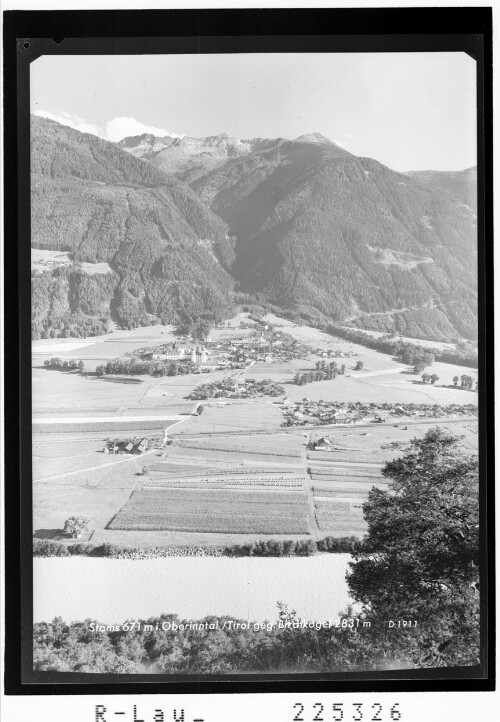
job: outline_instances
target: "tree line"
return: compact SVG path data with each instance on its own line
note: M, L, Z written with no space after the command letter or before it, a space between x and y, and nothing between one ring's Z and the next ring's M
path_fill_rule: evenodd
M52 357L52 358L44 360L44 367L50 369L65 371L73 371L78 369L82 374L84 370L84 363L82 360L78 361L72 359L70 360L64 359L64 360L58 357Z
M477 369L478 360L477 351L468 344L457 344L455 351L443 350L434 347L430 348L413 343L397 339L390 335L384 335L377 338L363 331L338 325L329 325L327 330L331 334L355 343L396 356L400 357L401 361L409 365L424 364L424 368L432 364L435 360L445 363L462 365Z
M125 356L110 361L105 364L98 365L96 368L96 375L101 376L107 374L142 375L159 376L175 376L193 373L196 367L190 360L183 361L177 360L168 361L143 359L133 356L129 357Z

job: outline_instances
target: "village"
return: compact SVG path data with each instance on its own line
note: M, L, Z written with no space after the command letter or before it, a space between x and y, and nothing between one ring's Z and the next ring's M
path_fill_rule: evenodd
M472 404L451 404L444 406L439 405L407 403L393 404L385 402L379 404L375 403L349 402L343 403L323 400L315 401L305 398L301 401L292 401L286 396L282 401L274 403L282 410L285 420L281 426L293 426L337 424L353 424L357 422L368 421L375 423L385 423L392 420L398 419L403 422L408 418L414 419L451 418L477 415L477 406Z
M134 350L133 355L144 361L171 361L190 362L193 366L192 373L207 373L211 371L230 369L240 370L255 362L272 363L285 363L295 359L310 359L315 354L344 356L343 352L324 352L318 349L317 351L306 345L299 342L288 334L274 329L270 324L259 324L261 328L256 328L256 324L241 322L239 326L242 330L251 329L246 335L238 335L213 339L210 334L201 342L193 337L180 336L178 340L156 346ZM219 324L217 328L225 328L223 324Z

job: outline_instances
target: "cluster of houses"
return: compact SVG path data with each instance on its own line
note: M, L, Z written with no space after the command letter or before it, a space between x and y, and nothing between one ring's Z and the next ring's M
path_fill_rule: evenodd
M142 454L150 448L150 441L145 438L140 439L128 439L118 440L118 439L107 441L102 451L106 454Z
M189 399L200 400L212 398L225 398L238 399L253 398L264 395L277 396L284 394L284 387L270 379L266 379L259 381L255 379L247 379L244 381L239 381L232 379L224 379L214 383L203 384L194 389L188 397Z
M330 424L348 424L366 420L376 423L381 423L399 418L439 418L453 416L478 415L477 405L469 404L464 405L452 404L444 406L425 404L403 404L377 403L364 404L360 402L340 402L314 401L307 399L300 401L293 401L286 397L278 403L285 418L283 425L288 426Z
M204 345L192 346L177 341L170 344L165 344L153 349L147 348L134 351L142 360L163 361L189 361L196 366L198 372L204 372L227 369L245 369L250 362L257 362L276 363L289 361L295 358L308 358L312 352L310 348L298 342L289 335L271 330L266 326L248 336L239 336L216 340L207 339Z
M214 351L230 356L233 361L238 362L252 361L275 362L285 362L297 358L309 358L312 350L289 335L278 331L268 330L266 326L264 329L246 337L232 338L214 345Z
M319 349L315 349L314 352L317 356L333 358L334 357L346 358L349 357L354 357L358 356L357 352L351 351L345 351L329 349L330 350Z
M195 364L203 364L207 363L209 351L203 346L199 346L189 347L180 345L175 342L167 347L163 347L162 350L157 350L149 354L145 354L144 359L148 356L154 360L185 361L189 360Z

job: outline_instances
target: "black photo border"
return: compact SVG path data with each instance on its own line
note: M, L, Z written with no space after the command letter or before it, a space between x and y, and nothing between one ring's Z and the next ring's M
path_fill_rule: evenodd
M4 363L5 414L5 570L6 574L5 693L11 695L62 694L178 694L266 692L481 691L493 690L495 677L494 534L493 306L492 101L492 8L409 8L401 9L341 9L106 11L4 11L4 247L5 269L4 325L9 351ZM479 403L481 551L484 562L481 571L481 664L477 667L446 668L343 674L252 674L169 676L32 672L32 537L30 267L29 64L42 54L102 54L316 52L440 52L465 51L477 61L478 163L479 371L480 380Z

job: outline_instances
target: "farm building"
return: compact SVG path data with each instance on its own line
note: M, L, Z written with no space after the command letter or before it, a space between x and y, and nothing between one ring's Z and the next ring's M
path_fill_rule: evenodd
M323 437L316 441L313 447L317 450L331 450L331 440L327 437Z

